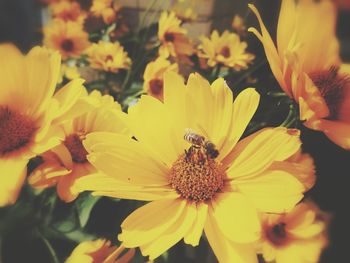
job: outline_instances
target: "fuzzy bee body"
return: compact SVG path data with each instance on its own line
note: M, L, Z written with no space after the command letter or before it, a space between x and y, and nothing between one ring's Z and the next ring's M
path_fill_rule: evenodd
M187 129L186 130L184 137L185 140L192 144L192 145L188 151L186 151L186 155L191 155L193 151L193 147L199 149L201 148L204 149L206 155L212 159L214 159L219 155L219 151L217 150L215 145L211 141L205 140L205 137L197 134L192 131L193 130Z

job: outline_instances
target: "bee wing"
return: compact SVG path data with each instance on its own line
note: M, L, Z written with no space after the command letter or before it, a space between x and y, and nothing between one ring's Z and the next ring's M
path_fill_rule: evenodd
M204 126L202 126L198 124L197 126L200 131L200 135L201 134L207 139L205 140L210 140L208 133L207 133L203 127Z

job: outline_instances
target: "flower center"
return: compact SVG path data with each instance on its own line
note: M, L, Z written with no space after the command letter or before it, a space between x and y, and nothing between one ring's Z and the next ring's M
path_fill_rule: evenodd
M85 137L85 135L83 134L72 134L65 138L64 145L66 146L70 153L72 157L72 160L76 163L83 163L87 162L87 158L86 158L88 153L84 147L82 143L82 141Z
M19 149L27 145L30 141L33 135L37 128L35 125L35 122L26 116L15 111L10 110L9 108L0 106L0 155L6 154Z
M111 61L109 62L113 62L113 56L111 55L107 55L105 61L106 62Z
M151 93L154 95L160 95L163 91L163 80L159 79L152 79L149 83Z
M174 42L175 38L175 35L173 33L169 32L168 32L164 34L164 38L166 42Z
M337 119L340 109L342 103L344 98L347 85L350 84L350 76L345 75L338 72L339 68L331 67L330 69L312 73L311 72L310 77L314 83L320 91L322 96L326 102L330 112L329 119Z
M287 233L285 229L286 224L284 223L279 223L267 229L266 234L267 239L273 244L276 246L281 246L285 245L288 239L287 238Z
M73 41L69 39L65 39L61 44L62 49L67 52L69 52L73 51L74 47L74 45Z
M180 156L174 163L170 172L170 182L172 186L182 197L191 201L200 202L210 200L218 192L220 192L224 185L225 173L223 167L213 159L203 152L202 148L190 148L189 152Z
M230 55L230 51L229 47L225 46L221 49L220 53L223 57L227 58L230 57L231 53Z

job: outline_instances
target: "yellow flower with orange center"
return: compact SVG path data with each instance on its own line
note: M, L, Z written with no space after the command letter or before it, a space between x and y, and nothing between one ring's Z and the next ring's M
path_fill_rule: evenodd
M15 202L26 176L27 166L28 160L37 155L58 144L62 134L51 124L60 122L60 119L70 112L71 107L71 103L75 103L78 99L75 95L80 93L83 89L81 80L74 81L64 87L55 95L54 94L60 69L60 57L57 52L51 53L46 49L38 47L33 48L25 57L12 45L3 45L0 45L0 57L1 55L0 68L1 85L0 94L0 169L1 173L0 180L0 206L11 204Z
M147 93L147 94L157 98L162 101L163 99L163 77L164 73L168 71L172 71L178 73L178 64L174 63L170 63L170 61L163 57L159 57L154 61L153 61L148 64L147 65L143 76L144 80L144 84L143 88Z
M214 30L209 38L205 37L200 38L202 43L199 47L200 50L199 55L200 57L208 59L207 63L211 68L219 64L232 68L238 71L242 69L246 69L255 57L253 54L246 52L247 44L246 42L240 40L239 35L225 31L224 31L220 37L218 31Z
M65 59L69 57L78 57L89 47L90 43L88 39L88 34L83 30L82 25L76 22L69 21L65 22L59 19L55 19L51 24L44 28L44 45L52 49L60 51L61 55Z
M332 2L327 0L317 1L302 0L297 3L293 0L282 0L282 4L278 23L277 38L277 48L267 30L256 8L251 5L250 7L258 18L261 29L261 34L254 28L248 29L259 38L263 45L272 71L283 90L300 105L300 118L307 127L322 131L335 143L346 149L350 149L350 116L348 112L350 105L350 73L340 61L338 41L335 34L336 22L336 10ZM317 31L317 34L309 34Z
M67 202L71 202L78 196L79 192L74 187L75 181L80 177L91 174L96 173L96 169L90 165L86 157L87 153L82 142L89 133L97 131L113 132L125 134L127 133L125 126L120 120L122 114L120 105L115 102L110 95L101 96L99 92L95 91L88 96L98 102L98 107L92 105L87 109L85 109L86 114L75 116L69 116L60 124L60 128L63 130L64 136L60 144L46 152L42 155L43 163L34 170L29 178L29 182L33 187L40 188L46 188L57 184L57 191L60 198ZM77 112L82 111L81 105L73 105Z
M99 170L106 175L81 177L77 183L77 188L94 191L94 195L103 195L112 197L148 201L152 201L133 212L121 225L122 231L118 239L128 248L139 247L144 255L155 259L182 239L187 243L197 247L203 231L220 262L258 262L253 242L259 239L261 230L258 211L273 213L279 213L291 210L301 199L306 188L296 176L304 178L313 177L314 173L312 169L298 168L291 158L299 152L301 144L298 131L284 128L270 128L264 129L239 141L239 140L259 105L259 95L252 87L243 91L233 100L233 94L222 78L215 81L211 85L198 74L191 74L185 86L181 77L173 72L165 72L164 77L164 103L150 96L142 96L138 103L129 109L126 122L136 140L126 136L108 133L91 133L83 143L89 153L87 159Z
M99 239L94 241L85 241L79 244L73 251L70 256L66 259L65 263L79 263L77 262L86 263L128 263L134 256L135 252L134 248L129 250L123 254L125 247L118 247L111 245L111 242L103 239Z
M301 203L288 213L278 215L276 214L264 214L262 217L262 226L263 232L260 246L261 253L266 261L280 263L314 263L318 262L322 250L327 244L327 238L325 234L326 225L326 221L321 219L317 208L310 203Z
M107 24L111 24L115 21L117 17L117 13L118 13L121 7L119 6L114 6L114 4L113 0L93 0L92 7L91 5L90 11L94 17L102 17L103 21Z
M76 21L82 24L83 23L86 16L86 15L81 9L79 3L69 0L61 0L50 4L50 9L54 18L57 18L66 21Z
M126 69L130 67L131 63L131 59L128 56L128 54L120 44L119 42L111 43L112 42L99 41L96 45L96 43L92 44L90 48L87 51L88 59L92 68L112 72L117 72L122 69Z
M158 37L162 44L159 50L160 55L166 57L172 56L181 58L185 56L189 56L193 54L194 50L192 44L187 35L187 30L181 27L181 21L176 16L174 12L170 12L164 11L161 15L159 21Z

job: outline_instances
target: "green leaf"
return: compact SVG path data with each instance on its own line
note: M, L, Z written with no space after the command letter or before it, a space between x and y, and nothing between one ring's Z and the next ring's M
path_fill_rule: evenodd
M101 197L97 196L99 197L91 196L90 194L88 195L80 198L75 202L78 213L79 220L81 227L85 227L85 226L87 223L90 216L90 214L94 206L98 201Z

